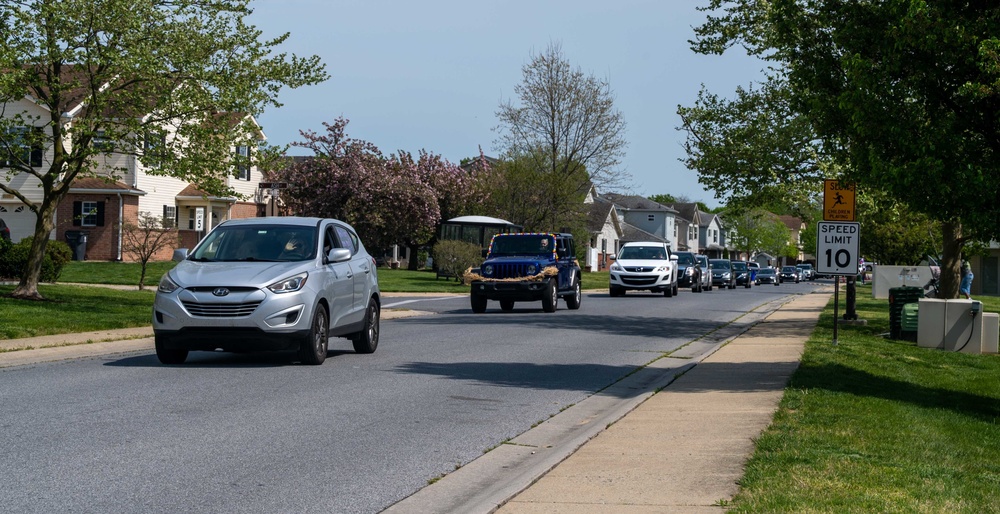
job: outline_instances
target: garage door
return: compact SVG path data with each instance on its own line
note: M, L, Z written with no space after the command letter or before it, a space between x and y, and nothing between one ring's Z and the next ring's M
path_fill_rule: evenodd
M0 204L0 218L7 224L11 231L11 241L18 242L33 235L36 217L30 210L23 205L19 204Z

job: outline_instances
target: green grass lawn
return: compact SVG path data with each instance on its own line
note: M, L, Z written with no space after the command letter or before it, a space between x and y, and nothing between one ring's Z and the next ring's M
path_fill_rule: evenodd
M138 285L142 267L137 263L132 263L101 261L70 261L64 267L58 281L62 283L110 284L119 285ZM151 285L155 287L164 273L174 267L176 263L171 261L148 262L146 272L145 285Z
M1000 478L1000 358L996 355L970 355L916 347L915 343L885 339L889 326L887 301L870 299L870 287L858 287L857 312L868 326L839 326L838 346L832 346L833 308L831 301L806 347L801 366L793 376L772 425L760 437L741 483L742 489L731 505L732 512L926 512L969 513L1000 512L996 499ZM986 311L1000 312L1000 298L980 297Z
M13 339L46 335L145 326L151 324L151 310L154 293L152 289L124 291L100 287L40 284L39 291L47 299L43 301L14 300L7 295L14 289L14 285L0 286L0 339Z

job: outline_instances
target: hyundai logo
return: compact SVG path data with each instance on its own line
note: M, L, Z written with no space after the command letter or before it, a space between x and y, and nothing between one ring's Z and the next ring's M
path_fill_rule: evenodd
M213 290L213 295L221 297L223 296L227 296L230 292L231 291L227 288L223 287L220 287Z

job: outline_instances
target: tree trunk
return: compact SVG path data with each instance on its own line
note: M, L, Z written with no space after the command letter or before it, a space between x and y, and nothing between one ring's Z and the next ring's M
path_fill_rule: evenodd
M411 271L415 271L419 269L422 263L418 263L418 255L419 245L415 244L409 244L407 245L409 256L408 265L407 269Z
M37 218L35 228L35 232L28 258L28 262L18 285L10 295L15 298L33 300L44 300L38 291L38 286L43 262L50 234L54 227L53 215L57 201L44 200L36 214Z
M958 298L958 291L960 283L960 271L964 241L962 237L962 226L960 220L950 220L942 223L943 247L942 261L940 263L940 298L949 299Z

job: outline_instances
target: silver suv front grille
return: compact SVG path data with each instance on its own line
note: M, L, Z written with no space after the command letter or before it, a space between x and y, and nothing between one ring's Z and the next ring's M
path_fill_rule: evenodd
M260 304L260 301L243 303L205 303L186 301L181 302L185 309L193 316L222 318L233 317L246 317L251 315Z

